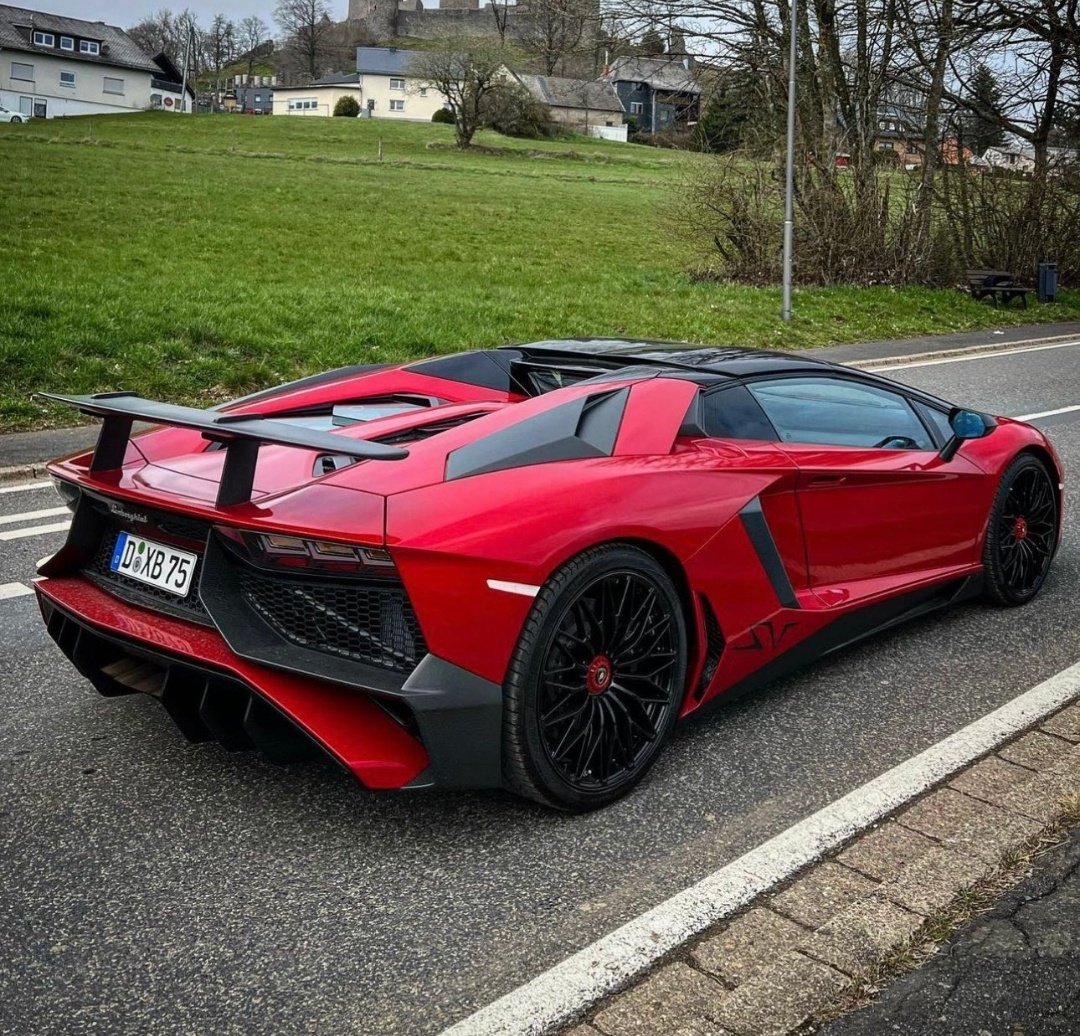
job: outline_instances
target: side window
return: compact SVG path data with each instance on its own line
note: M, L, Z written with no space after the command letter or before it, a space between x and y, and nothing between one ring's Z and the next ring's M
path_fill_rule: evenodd
M700 415L703 429L708 437L776 441L777 435L758 403L743 385L738 384L708 392L702 398Z
M906 399L899 394L840 378L815 377L811 378L787 378L753 383L748 387L769 418L783 442L928 450L935 448L929 434Z
M926 404L918 403L917 408L922 416L933 426L940 435L943 442L947 442L952 437L953 433L949 420L948 414Z

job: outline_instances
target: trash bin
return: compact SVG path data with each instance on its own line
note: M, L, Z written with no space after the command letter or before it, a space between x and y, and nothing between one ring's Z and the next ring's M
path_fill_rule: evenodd
M1058 264L1051 262L1039 262L1037 269L1037 294L1040 302L1051 302L1055 301L1058 289Z

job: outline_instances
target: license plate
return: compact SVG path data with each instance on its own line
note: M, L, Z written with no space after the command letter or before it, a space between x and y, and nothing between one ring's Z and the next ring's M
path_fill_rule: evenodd
M112 571L124 576L150 585L182 597L187 595L193 577L197 555L170 546L156 543L125 532L119 533L110 565Z

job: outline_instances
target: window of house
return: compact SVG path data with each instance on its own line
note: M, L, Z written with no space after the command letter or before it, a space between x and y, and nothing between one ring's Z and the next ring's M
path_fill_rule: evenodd
M288 101L288 109L291 111L297 111L314 110L318 108L318 103L317 99L307 98L295 98Z
M11 78L16 79L34 81L34 66L31 64L16 62L11 62Z
M254 97L254 101L257 103L261 103L262 99L261 95L257 93Z
M893 149L893 143L890 141L878 141L878 149L884 151Z
M397 100L390 100L390 111L404 112L405 108L405 104L404 100L397 99Z
M124 82L123 78L104 77L103 82L103 92L113 94L124 94Z
M33 31L33 43L37 46L42 46L51 47L55 46L55 37L53 34L39 31Z
M62 87L71 88L75 88L76 84L76 75L74 72L66 71L60 71L59 76L59 85Z
M643 102L630 102L630 114L635 115L644 113L644 106Z
M74 40L72 37L62 36L60 39L60 49L67 51L74 51Z
M820 444L866 448L902 448L918 450L934 450L933 440L912 407L902 395L847 379L823 377L798 377L761 381L747 386L768 417L783 442Z
M405 90L405 80L402 78L390 78L390 90Z
M91 55L99 55L100 51L100 45L97 41L80 40L79 45L79 49L80 53Z

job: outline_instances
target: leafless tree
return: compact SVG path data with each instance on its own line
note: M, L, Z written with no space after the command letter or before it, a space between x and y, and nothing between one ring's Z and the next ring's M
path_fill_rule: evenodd
M460 37L440 39L432 49L418 53L410 71L412 76L443 93L454 119L456 141L459 148L468 148L482 121L485 98L496 89L502 81L505 67L513 62L513 54L497 37Z
M177 13L163 7L159 11L133 26L128 31L140 48L152 56L163 52L180 67L183 63L190 33L194 31L197 41L201 34L198 25L197 17L189 8Z
M238 26L237 39L240 52L246 56L248 77L251 77L256 57L256 53L260 47L269 37L270 30L264 21L255 14L242 19Z
M545 72L550 75L556 72L565 58L574 53L580 48L595 17L595 8L591 8L585 0L529 0L525 15L521 20L519 38L523 46L537 55Z
M505 43L507 30L510 14L511 5L508 0L490 0L489 6L492 13L496 32L500 43Z
M224 14L218 13L213 18L208 29L201 36L204 67L214 72L216 89L220 91L222 71L236 55L236 27Z
M279 0L274 13L275 20L288 40L288 48L293 51L302 70L313 78L318 75L332 45L334 26L327 0Z

